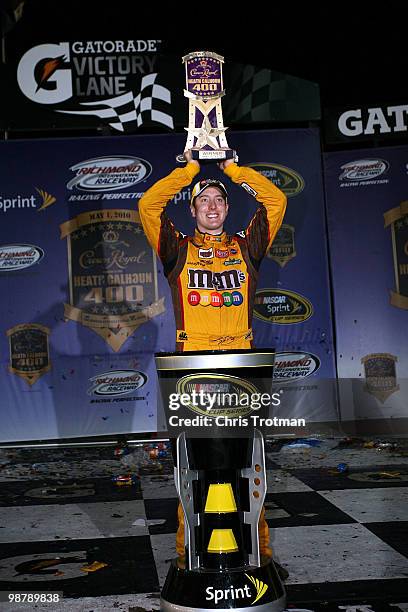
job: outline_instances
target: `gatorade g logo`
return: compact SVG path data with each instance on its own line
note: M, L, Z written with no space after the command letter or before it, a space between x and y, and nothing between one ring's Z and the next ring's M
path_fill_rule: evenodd
M195 289L209 289L224 290L241 288L242 284L246 279L245 274L241 271L236 269L228 270L221 272L214 272L204 269L194 269L188 268L188 288Z
M69 44L65 42L58 44L45 44L34 47L27 51L20 61L17 72L17 80L20 88L24 95L31 100L37 103L44 104L56 104L71 98L73 94L71 70L69 66L70 56L70 51Z

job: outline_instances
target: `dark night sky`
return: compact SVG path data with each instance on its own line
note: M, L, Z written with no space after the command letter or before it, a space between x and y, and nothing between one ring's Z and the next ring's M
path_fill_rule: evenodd
M174 3L169 7L147 0L112 0L108 2L89 0L26 0L23 19L8 36L9 48L27 48L30 43L48 42L54 40L87 40L131 38L152 38L164 41L162 49L180 56L192 50L209 49L224 55L227 60L255 64L317 82L320 86L323 106L389 103L407 103L408 54L406 40L406 20L403 3L392 0L377 6L374 2L342 3L327 3L325 7L309 2L300 9L295 4L257 3L238 5L232 2L223 5L212 0L196 2Z

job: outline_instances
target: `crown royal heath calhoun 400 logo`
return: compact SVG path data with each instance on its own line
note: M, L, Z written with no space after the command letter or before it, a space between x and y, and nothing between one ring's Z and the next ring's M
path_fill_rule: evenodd
M117 352L139 325L164 312L164 298L158 299L156 259L141 229L138 212L124 209L106 209L83 213L61 225L61 238L67 240L69 281L69 303L65 304L65 317L92 329L108 343Z

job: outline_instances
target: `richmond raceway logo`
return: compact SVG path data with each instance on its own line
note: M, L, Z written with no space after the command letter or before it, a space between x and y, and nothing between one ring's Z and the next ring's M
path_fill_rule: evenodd
M349 181L354 184L363 185L381 184L388 183L388 179L375 180L377 179L388 171L390 165L386 160L378 159L362 159L349 162L341 166L341 170L343 171L339 177L339 181L345 181L340 186L347 185Z
M88 192L100 192L120 190L131 187L144 180L152 173L152 165L147 161L136 157L128 156L117 156L115 157L107 156L105 157L95 158L83 161L76 164L70 168L71 171L76 172L76 176L69 181L66 188L70 190L76 189Z
M127 41L81 41L39 45L30 49L22 56L17 69L17 81L20 89L26 98L39 105L46 107L52 106L53 112L82 116L91 116L99 118L99 123L105 123L114 129L122 132L140 127L146 120L164 125L170 129L174 128L173 117L166 112L171 104L171 91L158 83L158 73L154 71L159 40L129 40Z
M32 266L40 261L44 256L44 251L38 246L24 244L6 245L0 246L0 272L8 272L25 269Z
M279 384L286 383L290 383L301 380L314 374L319 368L321 363L319 357L311 353L303 353L299 352L295 353L289 352L282 352L275 355L275 362L273 376L274 382Z
M147 375L142 372L134 370L112 370L93 377L90 380L93 386L88 389L88 395L107 396L113 396L124 395L135 391L144 385L147 381Z

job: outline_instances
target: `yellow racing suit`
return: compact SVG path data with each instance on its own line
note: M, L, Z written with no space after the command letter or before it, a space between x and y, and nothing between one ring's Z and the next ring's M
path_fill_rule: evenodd
M252 347L252 336L251 323L259 266L281 225L286 207L286 196L268 179L253 169L232 164L226 167L225 174L257 199L260 205L251 220L246 230L230 236L224 232L219 235L203 234L197 229L192 237L185 236L175 228L165 211L166 204L193 180L199 169L195 163L189 163L185 167L176 169L153 185L139 201L139 214L146 235L151 245L160 258L171 289L177 331L176 346L178 351L245 349ZM261 555L273 556L269 545L269 532L263 509L259 520L259 538ZM176 546L179 557L184 556L184 514L180 504L178 510L179 526L176 539Z
M144 230L149 242L160 258L171 289L177 332L176 342L178 351L252 348L252 313L260 263L281 225L286 206L286 196L268 179L253 169L232 164L225 169L225 174L256 198L260 205L245 231L230 236L224 232L216 236L195 230L194 236L188 237L177 231L165 211L166 204L180 191L190 183L199 170L197 164L189 163L186 167L177 169L151 187L139 201L139 213Z

